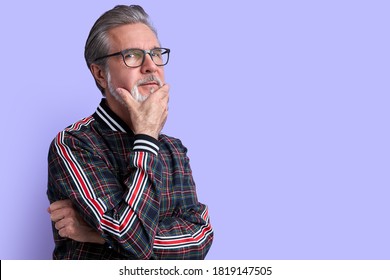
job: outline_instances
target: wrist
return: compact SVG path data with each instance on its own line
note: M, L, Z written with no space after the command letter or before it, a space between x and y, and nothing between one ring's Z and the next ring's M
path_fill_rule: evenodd
M139 129L141 130L138 130L134 131L134 134L137 135L146 135L155 139L156 140L158 140L159 134L160 133L152 130Z

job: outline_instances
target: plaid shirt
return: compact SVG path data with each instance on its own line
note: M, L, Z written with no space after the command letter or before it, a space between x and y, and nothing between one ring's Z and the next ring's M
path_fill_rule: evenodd
M198 202L186 149L180 140L161 134L158 141L146 135L134 135L124 122L110 110L104 98L94 114L68 127L57 135L51 144L48 159L48 187L47 194L51 203L63 199L70 199L78 211L89 225L98 230L105 241L105 245L77 242L70 239L60 237L53 223L54 246L53 259L204 259L212 243L213 233L206 206Z

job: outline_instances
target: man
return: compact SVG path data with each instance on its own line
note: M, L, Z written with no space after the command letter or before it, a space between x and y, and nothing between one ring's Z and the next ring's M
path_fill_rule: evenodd
M160 46L156 32L149 21L148 16L142 8L135 6L118 6L102 15L91 29L85 48L85 59L97 85L104 97L94 114L70 126L58 134L51 144L48 159L49 169L47 194L51 204L48 210L52 219L55 244L53 259L204 259L212 243L213 233L206 206L198 202L195 186L185 148L180 140L160 134L168 115L168 96L169 86L165 83L163 66L168 63L170 50Z

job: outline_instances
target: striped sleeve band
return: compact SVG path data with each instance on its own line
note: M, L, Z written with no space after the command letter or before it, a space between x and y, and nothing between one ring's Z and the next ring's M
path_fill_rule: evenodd
M150 152L157 156L157 155L159 151L159 141L154 138L150 136L142 134L137 134L139 135L135 135L135 139L133 147L134 152L135 151L143 151Z

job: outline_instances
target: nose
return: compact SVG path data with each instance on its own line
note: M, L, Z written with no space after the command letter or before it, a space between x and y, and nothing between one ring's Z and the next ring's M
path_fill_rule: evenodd
M144 62L141 67L141 72L144 73L153 73L157 71L158 67L153 61L150 54L147 54L146 53Z

